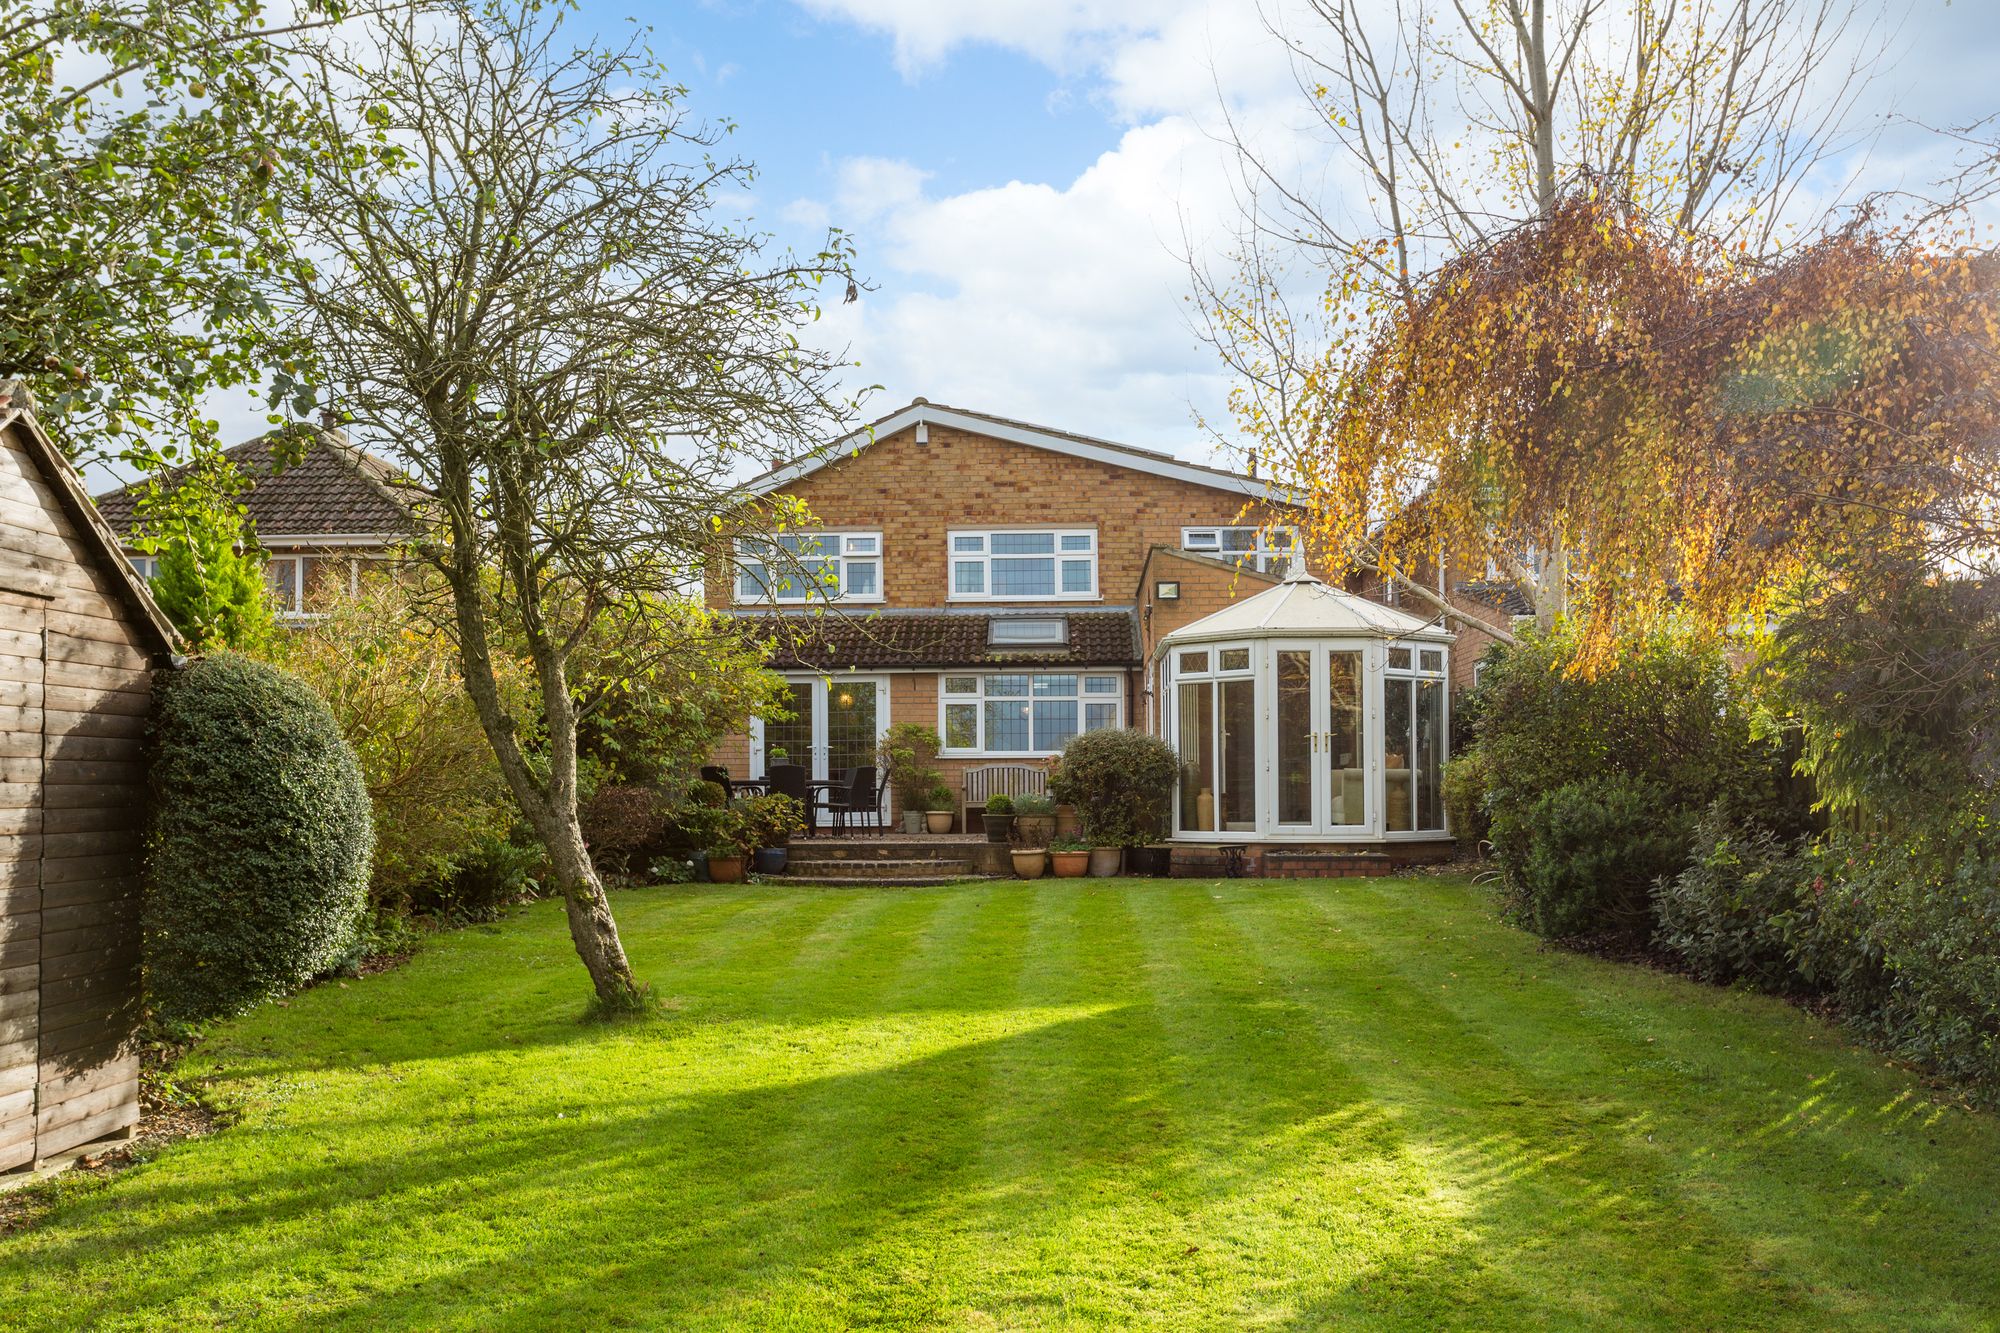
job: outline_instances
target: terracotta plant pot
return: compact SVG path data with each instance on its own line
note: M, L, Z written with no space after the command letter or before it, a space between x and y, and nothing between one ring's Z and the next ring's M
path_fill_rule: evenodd
M928 811L925 815L928 831L933 834L947 834L951 832L954 815L952 811Z
M712 882L724 884L742 883L745 878L745 861L741 855L722 857L711 855L708 859L708 870Z
M1074 837L1080 832L1081 826L1080 816L1073 806L1068 804L1058 804L1054 813L1056 836L1063 837Z
M1115 847L1096 847L1089 852L1089 874L1093 877L1103 878L1117 876L1121 869L1122 849Z
M1083 877L1089 873L1091 854L1087 849L1083 851L1053 851L1049 853L1054 874L1058 877Z
M1018 849L1011 852L1011 858L1014 872L1017 877L1024 879L1037 879L1042 876L1046 867L1047 853L1040 849Z

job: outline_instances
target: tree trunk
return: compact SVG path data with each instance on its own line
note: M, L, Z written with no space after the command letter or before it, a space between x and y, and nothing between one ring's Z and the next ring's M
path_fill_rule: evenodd
M572 942L591 978L598 1002L608 1012L629 1012L639 1006L643 992L628 963L604 887L590 859L573 806L568 812L549 811L546 826L538 825L563 899Z

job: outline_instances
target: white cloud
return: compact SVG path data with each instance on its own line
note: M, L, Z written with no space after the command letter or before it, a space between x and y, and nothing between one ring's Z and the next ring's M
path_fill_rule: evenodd
M852 226L892 216L918 199L931 173L903 160L874 157L845 158L839 165L834 205L838 220L844 225Z

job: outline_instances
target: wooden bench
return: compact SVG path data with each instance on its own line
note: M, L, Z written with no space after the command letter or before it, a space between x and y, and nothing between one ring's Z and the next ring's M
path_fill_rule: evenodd
M1046 795L1048 772L1042 767L1026 764L992 764L968 769L963 773L962 794L968 831L974 831L971 814L976 810L980 812L982 829L984 807L992 796L1005 794L1011 798L1026 795Z

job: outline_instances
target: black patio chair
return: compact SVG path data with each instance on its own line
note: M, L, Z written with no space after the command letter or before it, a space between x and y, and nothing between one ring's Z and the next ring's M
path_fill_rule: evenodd
M886 782L878 782L876 766L864 765L851 769L846 786L822 790L821 794L829 813L844 832L861 825L881 829L881 800Z
M808 771L804 766L790 763L772 764L767 769L766 779L769 792L789 796L798 801L805 812L807 836L816 836L817 826L815 807Z

